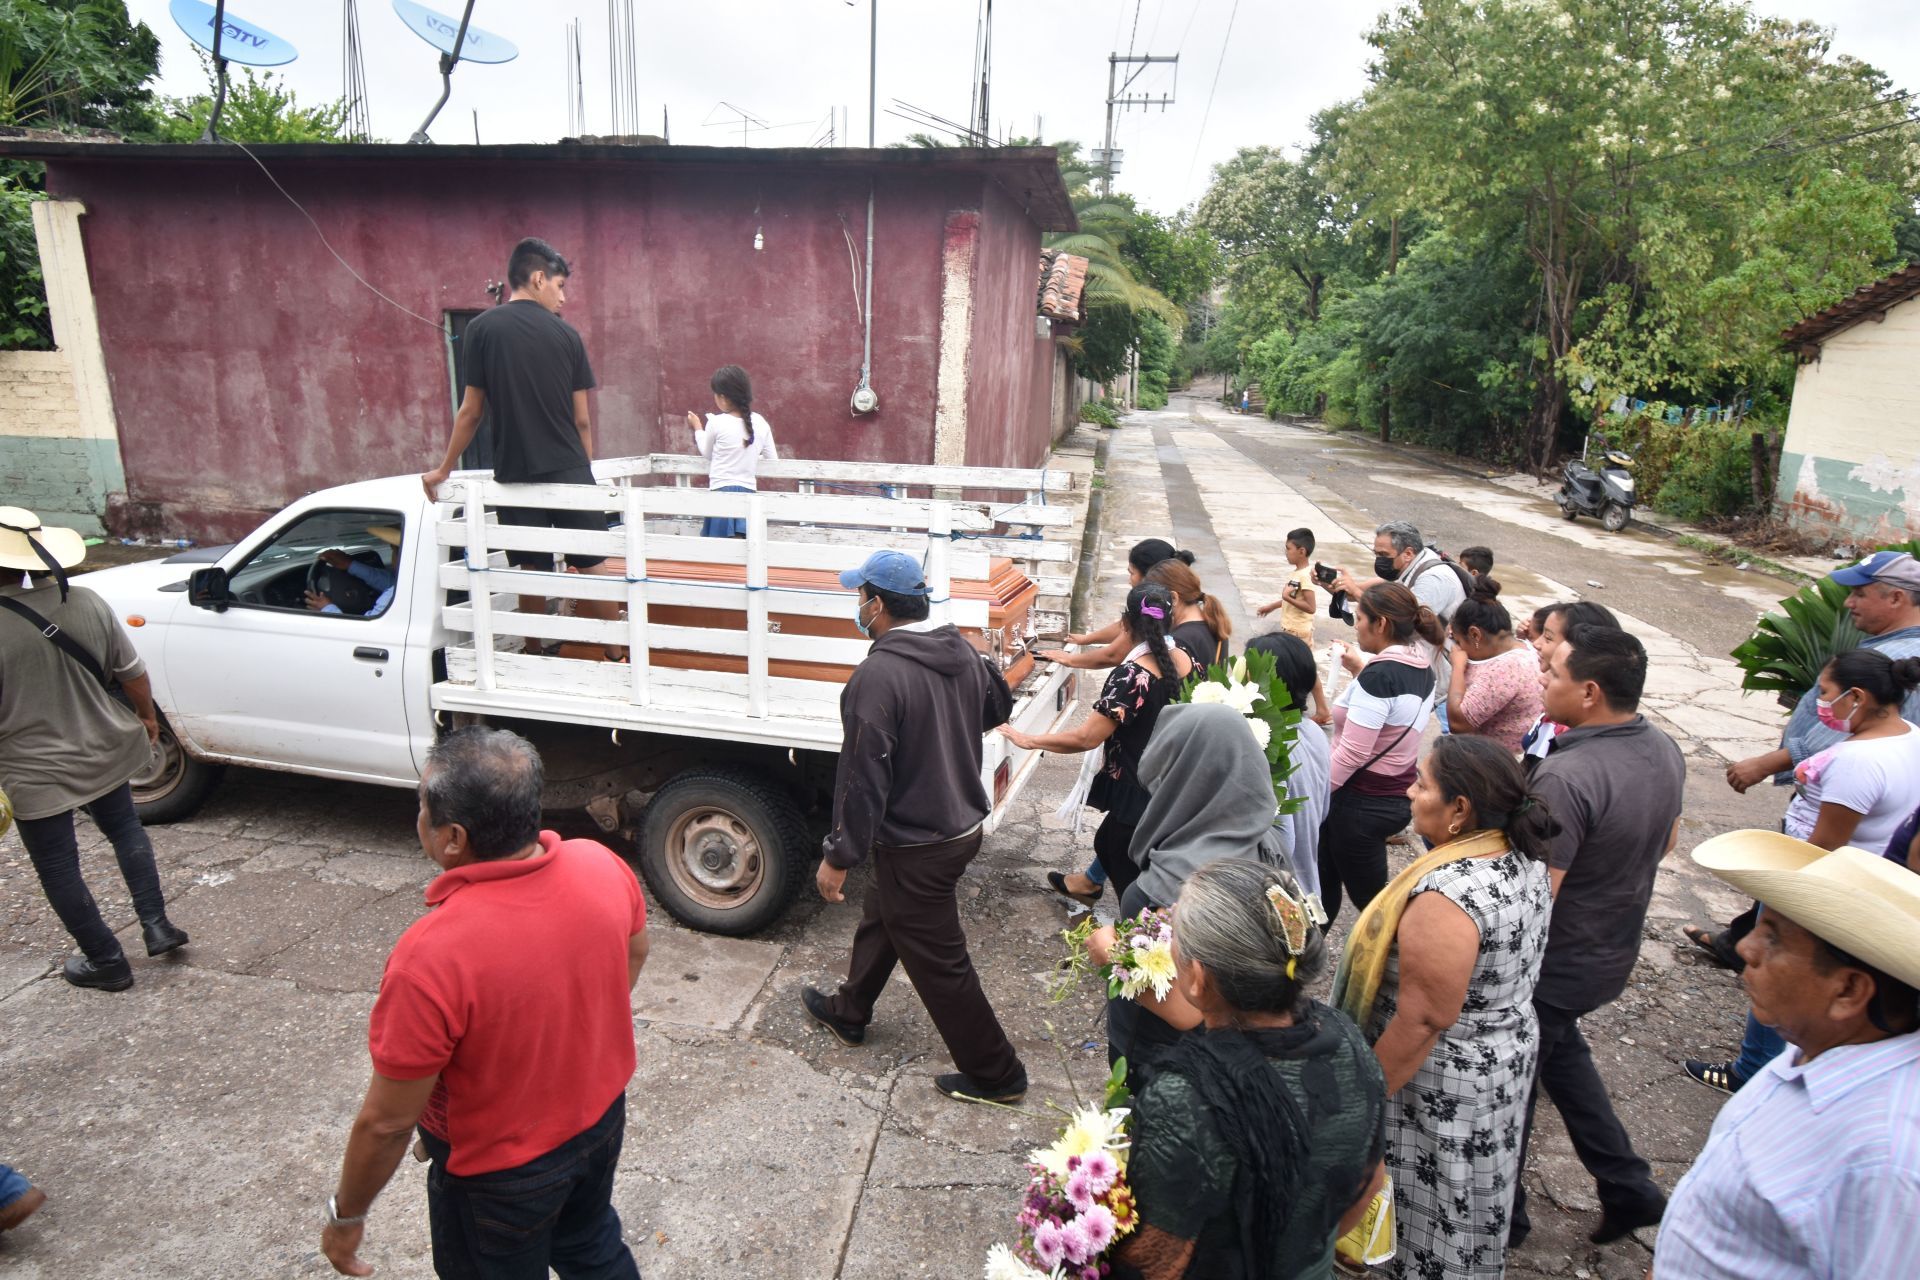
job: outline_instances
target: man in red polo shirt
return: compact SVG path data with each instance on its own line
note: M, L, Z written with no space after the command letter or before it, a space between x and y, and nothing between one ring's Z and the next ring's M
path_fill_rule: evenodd
M321 1248L338 1272L358 1277L373 1273L357 1255L370 1206L401 1160L416 1125L431 1163L427 1187L435 1271L443 1279L544 1280L550 1267L565 1280L639 1280L610 1197L624 1131L624 1091L636 1065L630 993L648 952L644 899L631 869L593 840L566 840L539 827L543 771L532 744L505 730L470 728L451 733L433 748L420 787L419 840L442 872L425 891L431 911L407 930L390 955L369 1025L373 1078L350 1132L337 1190L328 1203Z

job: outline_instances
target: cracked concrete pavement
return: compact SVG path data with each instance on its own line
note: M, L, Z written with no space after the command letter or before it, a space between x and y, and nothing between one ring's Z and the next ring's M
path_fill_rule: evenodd
M195 939L185 956L135 963L138 985L125 995L75 991L56 977L66 945L15 834L0 841L0 1154L49 1190L48 1208L0 1244L0 1271L29 1280L180 1274L207 1278L331 1275L317 1251L319 1217L367 1071L364 1024L388 948L420 911L430 867L414 844L411 793L235 769L200 816L152 832L174 917ZM1090 991L1050 1004L1044 992L1066 915L1041 887L1043 871L1082 865L1092 833L1073 837L1052 814L1078 762L1048 758L962 883L963 917L985 985L1033 1075L1034 1089L1020 1111L953 1105L928 1086L946 1055L910 988L896 975L865 1046L848 1050L804 1018L797 993L840 972L858 911L858 872L845 906L805 898L755 939L708 938L654 913L655 946L634 998L639 1056L615 1201L644 1272L677 1277L882 1277L973 1274L989 1242L1011 1238L1025 1151L1052 1137L1056 1113L1104 1077L1104 1026ZM1093 613L1117 609L1126 549L1142 537L1171 535L1198 553L1200 574L1236 617L1236 644L1270 624L1252 617L1281 581L1284 530L1313 526L1327 562L1366 563L1374 524L1406 514L1448 546L1490 542L1514 606L1583 594L1614 606L1655 657L1648 709L1683 742L1691 771L1681 850L1722 829L1775 823L1781 794L1733 795L1720 779L1725 760L1773 743L1782 713L1741 694L1724 653L1778 583L1718 567L1654 540L1565 523L1517 491L1428 471L1365 443L1233 416L1184 398L1112 432ZM1698 963L1676 936L1685 919L1729 916L1742 904L1677 854L1662 871L1635 981L1619 1002L1588 1020L1589 1037L1630 1130L1669 1187L1698 1149L1721 1098L1679 1076L1677 1059L1730 1052L1745 1005L1729 976ZM1584 1240L1597 1204L1548 1107L1528 1177L1539 1196L1534 1238L1512 1258L1513 1275L1639 1276L1647 1263L1643 1240L1596 1248ZM422 1167L406 1161L373 1213L366 1255L386 1277L429 1276ZM137 929L107 848L81 823L88 879L112 923L137 944ZM1321 647L1345 628L1322 618Z

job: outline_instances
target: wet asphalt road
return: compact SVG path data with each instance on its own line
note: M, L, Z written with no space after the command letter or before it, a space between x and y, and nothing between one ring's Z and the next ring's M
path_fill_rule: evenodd
M1796 589L1795 583L1753 571L1741 572L1680 546L1637 524L1612 535L1601 533L1597 522L1582 518L1576 526L1633 547L1634 553L1610 556L1552 533L1490 517L1452 494L1477 487L1509 497L1491 483L1461 476L1384 449L1354 434L1335 435L1253 419L1226 419L1210 413L1210 429L1248 458L1298 488L1303 481L1334 493L1375 524L1405 518L1452 555L1468 545L1485 544L1496 553L1495 579L1501 578L1501 565L1519 565L1571 587L1581 595L1649 621L1706 653L1723 657L1750 634L1757 612L1754 602L1719 589L1721 583L1785 597ZM1417 481L1423 471L1443 485L1443 492L1424 492L1377 479L1384 472ZM1561 520L1549 503L1540 502L1537 518L1545 524ZM1698 576L1669 573L1668 564L1697 569Z

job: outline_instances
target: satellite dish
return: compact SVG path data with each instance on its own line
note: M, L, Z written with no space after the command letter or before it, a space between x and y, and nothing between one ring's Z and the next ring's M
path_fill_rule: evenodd
M221 59L253 66L267 67L284 65L297 59L297 49L291 43L233 15L202 0L170 0L169 11L174 20L193 41ZM219 33L216 50L216 29Z
M393 8L404 24L429 44L446 54L453 54L461 23L458 19L448 17L411 0L393 0ZM483 64L501 64L518 57L518 48L505 38L468 24L459 51L459 60Z

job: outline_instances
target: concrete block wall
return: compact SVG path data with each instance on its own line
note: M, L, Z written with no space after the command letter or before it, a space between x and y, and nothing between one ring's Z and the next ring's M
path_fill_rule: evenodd
M0 351L0 505L20 505L37 513L45 523L73 527L89 535L103 534L106 509L106 475L120 468L116 442L87 439L84 435L70 361L66 352Z

